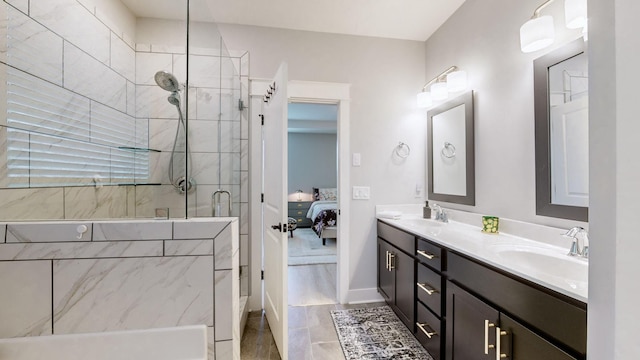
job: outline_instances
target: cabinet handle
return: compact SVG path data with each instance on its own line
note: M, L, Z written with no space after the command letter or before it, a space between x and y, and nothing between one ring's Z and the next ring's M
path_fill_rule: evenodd
M501 336L503 336L507 335L507 332L502 330L501 329L500 327L496 327L496 360L500 360L508 357L507 356L506 354L501 353Z
M437 293L437 290L429 286L429 287L426 286L430 284L424 283L425 284L419 283L417 283L417 286L424 291L429 295L434 295L432 294Z
M390 253L389 258L390 256L390 262L389 271L391 271L395 269L395 255L394 253Z
M390 263L389 258L390 260L389 255L390 255L389 251L386 251L386 265L385 269L389 271Z
M422 323L417 322L416 324L421 331L430 339L434 336L437 335L437 332L432 330L427 323L422 324ZM430 331L427 331L427 329L428 326Z
M434 259L436 256L435 254L431 254L426 252L422 250L417 250L417 253L422 256L430 260Z
M495 348L494 347L494 345L490 345L489 342L489 328L494 326L496 325L492 323L488 321L490 320L485 320L484 323L484 354L487 355L489 354L489 349Z

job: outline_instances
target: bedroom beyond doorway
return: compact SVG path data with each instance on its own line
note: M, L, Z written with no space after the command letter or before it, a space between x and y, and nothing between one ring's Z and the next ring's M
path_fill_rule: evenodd
M288 243L289 305L299 306L337 303L337 227L337 191L338 177L337 136L338 104L329 104L291 102L288 107L288 185L289 221L296 223L295 230L291 231Z

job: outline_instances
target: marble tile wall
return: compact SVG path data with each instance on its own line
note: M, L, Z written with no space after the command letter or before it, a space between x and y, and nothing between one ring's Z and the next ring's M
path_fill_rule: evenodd
M155 328L203 324L208 327L209 349L210 359L239 359L240 345L239 283L238 279L239 257L239 227L237 218L196 218L185 220L144 220L12 223L0 224L0 293L0 338Z
M116 152L91 176L78 182L86 186L33 189L7 189L7 153L0 154L0 220L153 218L156 208L168 208L171 218L211 216L212 193L219 189L231 191L232 215L239 217L242 246L240 262L243 269L242 295L248 295L249 236L248 109L238 109L239 99L248 104L249 56L247 52L231 53L219 48L220 39L212 39L210 48L192 48L190 55L188 116L193 175L198 187L187 197L190 205L186 210L184 198L169 183L167 171L178 119L175 107L167 102L167 92L156 85L153 76L158 69L172 72L180 82L186 82L186 47L160 44L136 44L122 29L127 27L108 17L106 12L77 0L7 0L0 5L0 68L2 93L7 93L6 76L18 77L35 94L45 94L53 99L50 111L56 115L35 127L24 128L25 141L29 141L30 131L37 130L47 135L65 137L60 145L91 151L79 142L111 147L124 146L150 147L163 152L136 156L136 166L148 170L149 178L142 178L140 172L115 176L110 166L112 159L125 159L128 155ZM35 185L53 179L37 180L29 176L28 153L11 165L27 168L11 180L14 186ZM95 187L94 183L136 182L142 180L161 185L127 187L111 186ZM6 143L7 118L0 118L0 145ZM50 130L46 121L68 124L64 129ZM16 74L8 76L10 67ZM25 104L35 108L42 104ZM47 249L29 250L41 253ZM117 122L125 127L113 126Z

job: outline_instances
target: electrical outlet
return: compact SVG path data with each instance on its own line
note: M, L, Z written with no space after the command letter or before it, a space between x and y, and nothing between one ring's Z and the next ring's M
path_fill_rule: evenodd
M353 186L353 199L356 200L366 200L370 199L370 187L360 186Z

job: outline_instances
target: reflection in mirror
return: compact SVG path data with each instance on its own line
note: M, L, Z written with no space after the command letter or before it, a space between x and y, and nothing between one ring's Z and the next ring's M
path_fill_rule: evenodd
M428 111L428 170L429 174L428 199L470 205L475 205L474 147L473 130L473 93L469 92L459 97Z
M534 66L536 121L536 213L540 215L587 221L587 211L589 199L588 188L588 79L587 56L584 50L584 41L579 39L534 61Z

